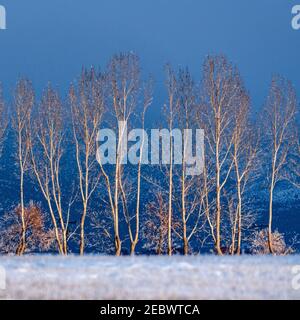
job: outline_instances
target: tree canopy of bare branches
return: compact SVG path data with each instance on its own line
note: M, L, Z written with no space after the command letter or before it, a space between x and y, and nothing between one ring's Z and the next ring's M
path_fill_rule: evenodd
M12 123L17 137L17 156L19 168L19 173L20 181L19 185L20 195L20 206L22 226L22 230L20 238L20 243L17 249L17 254L21 255L25 252L26 248L26 233L25 210L24 185L24 179L26 171L30 168L30 138L31 116L32 111L34 104L34 93L31 82L25 79L21 79L17 84L15 91L14 100L14 108L13 119Z
M76 159L78 174L80 193L82 205L82 211L80 227L80 254L83 255L85 246L85 222L88 211L89 201L98 186L100 175L96 172L97 165L96 158L97 144L96 139L103 115L104 111L105 77L101 74L97 74L95 70L91 69L90 71L83 70L77 89L72 85L69 95L70 96L73 133L76 151Z
M142 249L152 253L172 255L178 252L186 255L204 250L219 254L241 255L246 251L259 254L286 254L292 252L289 241L285 239L284 231L274 224L274 217L277 213L276 200L277 192L287 185L294 191L300 184L300 136L297 114L298 104L295 89L290 81L281 76L273 77L265 104L258 115L237 67L222 55L205 57L200 82L190 72L188 68L174 68L169 64L165 67L164 102L160 109L157 129L147 127L156 110L151 108L153 101L153 82L144 78L138 56L131 52L114 55L105 69L83 68L79 78L70 85L66 103L57 90L49 84L40 96L28 79L19 80L14 91L10 112L0 90L0 148L4 148L1 159L1 177L10 177L6 171L7 162L12 175L9 188L16 188L17 198L8 188L3 191L3 199L9 192L14 199L5 199L1 204L0 251L18 254L56 250L63 255L78 251L82 255L92 250L120 255L141 253ZM201 164L201 172L191 174L191 160ZM153 131L158 138L154 147L152 137ZM201 147L197 142L199 132L201 132ZM268 225L262 225L264 218L268 218ZM112 151L108 162L106 155ZM298 206L297 194L294 200ZM263 211L263 218L257 214Z
M297 105L296 98L296 94L291 82L279 76L274 76L271 83L269 95L265 106L262 120L264 131L266 135L264 141L264 148L267 148L266 158L268 174L267 176L269 189L269 213L268 236L269 253L273 253L272 229L273 213L273 206L274 190L279 181L288 180L290 175L288 167L289 156L292 150L293 144L296 139L295 131L296 109Z
M43 95L33 120L30 148L31 154L32 169L36 178L41 192L47 203L53 226L59 252L65 255L68 253L68 228L70 219L71 199L68 206L64 208L63 199L63 191L61 183L61 161L64 151L65 131L63 121L63 115L62 104L57 92L52 89L49 84Z

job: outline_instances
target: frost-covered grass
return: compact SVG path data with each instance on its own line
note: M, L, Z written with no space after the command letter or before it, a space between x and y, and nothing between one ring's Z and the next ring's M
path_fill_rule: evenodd
M300 290L293 289L292 280L295 276L292 272L294 266L300 265L300 256L276 257L267 256L263 257L254 256L234 257L201 256L193 257L119 257L92 256L80 257L36 256L20 257L0 257L0 265L6 269L6 290L0 290L0 297L4 299L159 299L286 299L300 299Z

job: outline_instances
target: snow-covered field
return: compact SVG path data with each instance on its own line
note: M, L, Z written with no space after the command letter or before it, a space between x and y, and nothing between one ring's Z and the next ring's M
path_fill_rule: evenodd
M199 256L195 257L110 257L95 256L78 257L29 256L21 258L13 257L0 257L1 271L5 270L6 276L6 290L0 289L0 298L5 299L300 299L300 282L296 277L296 273L300 271L300 256L278 257L256 257L252 256L236 257Z

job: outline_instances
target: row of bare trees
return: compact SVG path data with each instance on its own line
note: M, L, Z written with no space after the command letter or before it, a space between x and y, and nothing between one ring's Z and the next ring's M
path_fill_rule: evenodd
M0 135L1 147L5 139L5 133L13 132L18 172L17 177L19 188L15 209L3 215L1 238L14 239L15 251L19 256L30 251L34 230L38 230L39 239L47 244L44 248L56 250L66 256L78 244L81 256L99 236L108 240L103 242L108 249L112 243L116 255L120 255L128 242L130 254L136 254L137 246L154 249L157 254L173 254L179 246L185 255L199 250L206 243L211 243L217 254L241 254L243 245L251 236L249 229L256 217L253 189L259 185L268 190L268 228L259 233L253 243L265 244L262 251L275 254L287 252L282 246L282 236L273 230L273 203L277 185L282 181L299 187L299 162L300 152L297 119L297 102L295 90L289 81L279 76L273 77L268 96L262 112L258 115L253 111L250 98L237 68L223 56L208 56L203 65L201 83L196 83L188 69L173 70L169 64L166 68L166 101L161 112L163 121L158 125L167 127L170 133L168 158L170 163L147 168L142 164L144 157L148 158L148 137L127 136L128 129L136 127L144 129L147 116L151 117L153 96L151 79L143 82L138 57L131 52L113 56L104 73L95 69L83 70L79 79L70 86L67 102L63 101L56 90L49 84L38 100L30 80L22 79L17 83L11 108L5 105L0 91ZM204 129L204 148L199 155L203 158L203 173L199 175L187 175L190 144L185 134L179 142L171 135L175 130ZM98 131L101 127L110 127L118 133L116 144L115 165L104 164L97 159ZM126 165L125 143L138 143L139 149L130 165ZM41 205L30 202L32 197L25 182L26 176L30 178L40 196ZM182 145L182 164L174 164L174 150ZM28 217L35 217L32 223ZM280 239L280 251L277 244Z

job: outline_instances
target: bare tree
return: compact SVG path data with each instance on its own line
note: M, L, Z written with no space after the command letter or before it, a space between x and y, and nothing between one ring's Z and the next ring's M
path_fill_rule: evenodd
M122 204L124 216L128 226L130 241L134 250L138 237L139 228L135 229L136 234L134 237L131 228L130 220L131 220L128 207L128 198L125 191L124 182L124 163L126 159L124 152L124 141L128 141L126 136L128 126L136 108L139 90L139 74L140 74L138 57L132 53L127 53L114 56L111 60L109 66L109 78L110 86L111 104L108 102L110 112L113 124L118 130L118 136L116 150L116 158L113 178L100 161L100 165L101 171L105 179L111 213L113 219L114 231L115 252L118 257L121 253L122 242L120 236L119 224L120 220L120 198ZM136 216L137 225L139 222L138 216Z
M25 174L29 167L30 161L30 125L32 109L34 104L34 92L31 83L27 80L23 79L18 82L15 90L14 99L14 111L12 124L17 136L17 155L18 161L20 182L19 186L20 196L20 212L22 227L21 231L20 242L16 254L21 255L26 251L26 233L25 210L24 187L24 180Z
M94 252L98 252L106 254L114 254L115 250L114 240L112 236L114 234L111 231L113 225L111 217L111 212L108 210L102 210L101 213L101 219L99 219L99 212L93 210L90 214L90 219L89 232L86 236L86 247Z
M26 251L31 253L49 251L55 242L55 236L53 230L47 228L47 222L46 215L37 204L30 202L28 206L26 206L23 213L26 227ZM22 211L21 206L17 206L12 212L5 213L1 218L0 241L0 252L7 254L15 253L20 243L20 234L22 234Z
M145 241L144 248L150 250L154 250L157 255L162 255L168 253L168 233L169 227L168 204L168 193L161 190L154 190L154 199L149 202L146 207L146 217L145 221L143 225L143 234ZM172 231L173 231L178 233L181 228L181 224L179 220L175 220L176 218L172 220Z
M51 217L59 252L65 255L68 253L68 231L71 207L73 200L68 203L68 206L64 207L62 185L60 177L61 175L61 159L64 151L63 147L65 139L62 106L58 93L53 90L49 84L43 95L41 101L33 122L33 132L31 135L31 152L32 168L38 182L41 192L47 203Z
M77 168L79 177L79 184L81 200L83 209L82 210L80 226L80 254L83 255L85 246L85 223L88 210L89 201L98 185L100 175L96 171L96 156L97 144L96 139L104 111L104 94L105 78L102 74L97 74L93 68L89 71L83 70L77 91L73 85L69 93L70 98L72 113L73 134L75 143Z
M155 195L155 199L148 203L146 210L147 218L144 224L143 230L144 238L146 239L145 248L150 249L154 249L156 254L160 255L164 254L167 250L168 246L168 227L169 223L168 212L168 208L166 200L163 193L159 190Z
M169 148L169 159L168 182L168 187L169 191L168 196L168 255L171 256L173 251L172 246L172 230L173 208L173 188L174 190L173 182L174 160L173 154L174 146L172 132L174 125L176 113L178 109L178 104L179 102L177 92L177 85L176 76L173 70L170 65L166 65L166 84L168 96L168 102L165 108L165 113L166 111L170 135Z
M235 252L239 255L241 252L243 211L244 203L244 193L252 171L256 168L254 166L259 150L259 145L258 134L255 129L257 129L250 123L250 98L243 88L240 93L239 101L239 105L234 115L234 126L232 156L234 164L234 177L236 188L236 200L235 213L233 227L231 251L233 255ZM235 248L236 240L237 235L237 248Z
M271 251L269 251L268 229L264 229L259 231L255 232L251 241L251 249L253 254L267 254ZM292 247L287 245L284 238L284 234L280 233L277 230L272 233L272 249L274 254L279 255L286 255L291 254L295 251Z
M202 125L205 131L206 143L206 157L214 157L214 162L215 200L216 213L215 222L215 249L218 254L222 256L221 241L222 197L222 191L227 182L233 167L233 162L230 158L230 152L232 149L233 141L234 125L233 116L236 112L237 104L241 88L241 82L239 74L236 68L231 65L223 56L207 57L204 64L203 73L201 108L202 113L200 117Z
M265 143L264 147L268 149L267 167L269 172L268 180L269 188L269 212L268 235L268 244L270 253L274 253L272 235L273 207L274 190L278 182L289 178L289 174L287 170L288 158L291 152L293 140L295 139L295 122L297 101L296 100L296 94L291 82L280 76L274 76L272 81L268 98L262 115L263 119L264 130L266 135Z
M174 175L179 176L179 188L180 200L178 201L176 196L175 202L181 215L182 227L182 231L179 233L175 232L182 241L183 243L183 252L186 256L190 250L190 239L201 229L199 224L204 214L205 208L205 191L202 177L197 174L195 175L188 175L189 157L191 156L190 143L191 137L188 136L187 131L192 132L197 122L195 119L196 104L195 85L190 73L188 69L180 69L176 81L178 101L176 105L176 122L182 133L182 165L179 166L179 171L175 166ZM197 150L197 155L198 157L199 150ZM198 159L199 161L203 159Z
M216 221L214 211L213 213L215 203L211 196L215 189L215 185L214 164L211 158L206 151L207 143L204 143L203 158L203 172L202 179L199 179L199 183L202 187L202 191L204 202L203 204L204 206L205 219L208 226L207 234L209 239L210 237L213 241L214 245L216 244L216 237L215 233L216 225ZM203 105L200 103L197 107L196 113L195 114L195 118L196 122L201 128L205 128L203 123L204 115ZM204 241L205 243L207 237L205 237Z
M134 238L131 230L130 219L126 222L129 223L129 233L131 245L130 251L132 256L135 252L136 246L139 240L140 222L141 197L141 186L142 166L142 162L144 155L144 145L149 142L145 138L145 119L146 113L148 109L152 102L152 84L150 80L148 83L144 85L143 100L143 107L141 119L142 128L141 128L143 132L141 137L140 148L137 172L137 183L136 196L135 219L135 231ZM148 150L148 148L145 149Z

